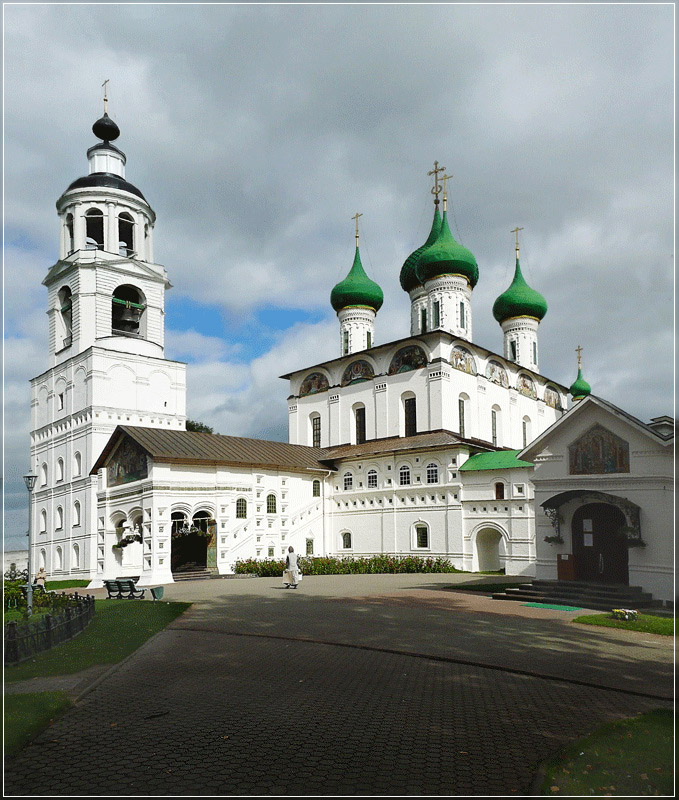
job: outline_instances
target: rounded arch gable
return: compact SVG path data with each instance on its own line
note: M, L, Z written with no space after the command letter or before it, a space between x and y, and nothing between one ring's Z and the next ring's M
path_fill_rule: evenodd
M425 367L428 363L429 357L423 346L418 345L408 345L396 350L391 357L387 375L393 375L414 370Z
M303 397L327 391L330 387L331 376L325 368L318 368L305 375L302 379L297 393L299 397Z

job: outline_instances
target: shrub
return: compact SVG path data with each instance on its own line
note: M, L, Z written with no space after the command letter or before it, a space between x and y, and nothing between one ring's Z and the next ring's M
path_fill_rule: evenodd
M301 557L298 562L303 575L373 574L432 573L447 573L460 572L444 557L424 557L412 555L405 556L387 555L358 558L348 557ZM253 574L259 577L280 577L285 569L285 560L266 560L248 559L236 562L234 569L237 574Z

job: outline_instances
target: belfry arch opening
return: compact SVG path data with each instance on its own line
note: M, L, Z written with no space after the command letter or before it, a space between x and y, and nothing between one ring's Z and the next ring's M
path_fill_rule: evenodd
M134 241L134 221L131 215L126 212L121 212L118 217L118 251L119 255L127 256L131 256L135 254Z
M104 249L104 218L102 209L92 208L87 211L85 216L86 226L86 249Z
M61 335L62 341L61 346L66 347L71 344L72 328L72 293L70 287L65 286L60 289L58 296L58 301Z
M145 336L145 320L146 302L143 293L135 287L130 285L121 285L114 290L112 300L112 334L119 335Z

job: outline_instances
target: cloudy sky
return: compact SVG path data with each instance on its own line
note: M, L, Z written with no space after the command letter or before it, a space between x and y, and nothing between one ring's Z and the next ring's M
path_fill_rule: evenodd
M522 263L528 282L546 296L550 309L540 329L541 371L568 386L575 376L575 346L583 345L586 376L596 393L644 419L672 412L673 292L673 11L672 5L23 5L5 6L5 388L6 548L25 544L25 490L20 477L28 466L29 378L47 369L44 276L58 255L58 226L54 203L71 181L87 172L85 149L95 142L90 126L101 113L101 83L110 78L110 112L123 132L117 143L128 154L127 177L142 190L158 215L155 236L156 259L167 267L174 287L167 297L167 357L188 361L188 414L223 433L286 439L287 386L277 375L339 354L338 325L328 301L331 287L348 272L353 256L353 213L362 212L362 256L367 272L382 285L386 300L377 320L378 342L408 335L410 303L397 282L401 263L428 235L432 210L427 173L436 158L455 176L450 185L456 237L475 254L481 272L473 303L475 341L501 350L501 332L491 313L492 301L511 282L514 226L523 226Z

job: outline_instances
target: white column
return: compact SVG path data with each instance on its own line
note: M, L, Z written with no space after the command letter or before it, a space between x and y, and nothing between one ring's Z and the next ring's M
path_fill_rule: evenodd
M364 350L374 346L374 326L376 313L372 308L362 307L349 307L339 311L337 315L340 323L340 351L342 355L346 355Z
M409 294L411 302L411 326L410 335L415 336L422 333L421 326L421 309L427 309L428 303L427 295L424 287L419 286L412 290ZM428 319L427 329L430 330L429 321Z
M74 250L85 250L86 226L82 203L76 203L72 210L74 221ZM68 214L68 208L66 212Z
M106 212L105 229L106 231L104 245L104 251L112 253L118 254L118 236L116 210L115 204L111 202L106 202Z

